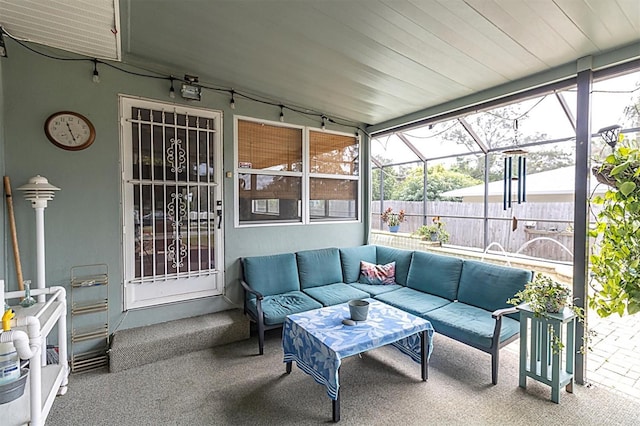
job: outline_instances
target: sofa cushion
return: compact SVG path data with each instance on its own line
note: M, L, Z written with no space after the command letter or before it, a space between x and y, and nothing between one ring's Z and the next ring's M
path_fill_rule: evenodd
M265 325L274 325L283 323L287 315L303 312L314 309L321 308L322 304L300 291L289 292L265 297L262 301L262 307ZM247 302L247 307L257 316L256 298Z
M489 311L473 306L458 302L454 302L440 308L430 311L421 316L431 322L436 332L447 336L473 346L488 349L492 347L493 333L496 321L492 317ZM520 332L520 322L511 318L503 317L500 338L500 343Z
M506 302L525 286L531 279L531 272L526 270L469 260L464 260L458 293L458 301L491 311L513 306ZM509 315L515 319L519 319L519 313Z
M403 285L406 285L407 281L407 276L413 252L411 251L381 246L376 246L376 264L386 264L395 261L396 263L396 283Z
M402 287L397 290L376 295L375 298L376 299L418 316L430 311L441 307L452 302L450 300L426 293L406 287Z
M284 293L292 291L300 290L300 282L298 276L298 272L296 258L293 253L263 256L247 257L243 259L243 270L244 280L255 290L266 296ZM247 294L249 300L256 297L248 293Z
M336 248L321 249L302 251L296 253L301 289L304 289L336 283L341 283L343 279L339 250Z
M396 264L395 261L384 265L379 265L361 260L360 277L358 281L361 283L375 285L386 285L395 284L395 268Z
M349 285L355 288L368 293L373 297L380 294L385 293L399 289L403 288L405 287L397 284L385 285L375 285L359 283L349 283Z
M360 274L360 262L363 260L372 263L376 263L376 246L372 245L364 245L356 247L342 248L339 250L342 267L343 277L343 282L348 283L358 282Z
M456 299L458 291L458 286L463 264L463 259L450 256L446 256L430 253L417 251L414 252L407 280L408 287L448 299L452 301Z
M333 284L308 288L303 290L307 294L324 305L325 306L329 306L348 302L349 300L356 299L368 298L370 297L369 293L358 289L344 283L336 283Z

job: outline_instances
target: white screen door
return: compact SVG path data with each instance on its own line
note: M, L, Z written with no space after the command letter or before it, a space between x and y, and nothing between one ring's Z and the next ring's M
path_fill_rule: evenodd
M122 145L124 274L124 310L223 294L223 275L222 206L222 154L221 116L220 112L149 101L121 96L120 101L121 113Z

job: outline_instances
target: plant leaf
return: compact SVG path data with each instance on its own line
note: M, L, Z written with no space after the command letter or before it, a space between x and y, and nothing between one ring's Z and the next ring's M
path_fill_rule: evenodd
M636 188L636 184L633 182L628 181L621 184L619 189L621 193L627 196L633 192Z
M611 170L610 174L613 176L615 176L624 171L630 166L630 162L628 161L625 162L615 167Z
M634 301L630 301L627 306L627 313L631 315L640 312L640 303Z

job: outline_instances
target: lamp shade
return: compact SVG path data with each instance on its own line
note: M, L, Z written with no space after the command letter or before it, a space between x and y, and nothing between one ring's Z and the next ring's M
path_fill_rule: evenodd
M55 192L61 189L52 185L51 185L46 178L38 175L29 179L28 183L16 189L24 192L25 199L32 202L32 207L46 207L48 201L54 198Z

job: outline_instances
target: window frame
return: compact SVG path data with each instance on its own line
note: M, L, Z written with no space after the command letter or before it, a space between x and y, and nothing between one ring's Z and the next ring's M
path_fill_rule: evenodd
M234 115L233 191L234 195L234 228L240 228L282 226L291 226L354 223L362 223L362 141L360 136L355 134L331 130L326 130L316 127L299 125L255 118L247 116ZM255 123L261 123L271 126L283 127L302 130L302 172L279 171L245 168L239 167L239 151L238 130L240 121L247 121ZM241 174L270 175L296 177L301 177L301 193L300 220L296 221L252 222L240 222L240 196L237 182ZM332 134L353 138L358 145L357 155L359 159L358 171L355 175L340 174L310 173L310 135L312 131ZM310 182L313 178L357 181L356 218L312 220L310 216Z

